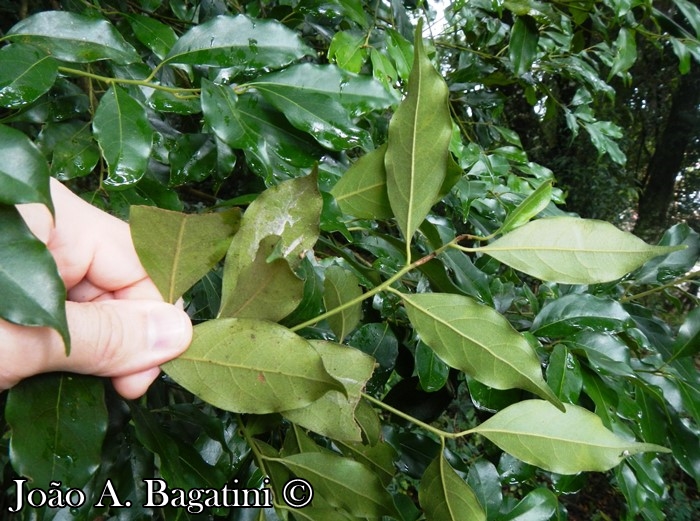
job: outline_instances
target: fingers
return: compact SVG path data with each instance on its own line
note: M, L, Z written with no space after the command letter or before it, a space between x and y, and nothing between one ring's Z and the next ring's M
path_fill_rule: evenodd
M130 399L143 394L158 373L158 366L182 353L191 342L192 328L188 315L176 307L159 301L130 300L109 300L85 303L66 302L66 310L71 336L71 354L67 357L60 337L56 332L47 328L31 328L0 322L0 355L4 362L0 368L0 389L10 387L25 377L43 372L60 371L115 377L115 388Z

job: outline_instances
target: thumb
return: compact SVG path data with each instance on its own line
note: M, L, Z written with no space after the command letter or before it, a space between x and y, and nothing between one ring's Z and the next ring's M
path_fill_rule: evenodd
M192 337L192 325L186 313L174 306L160 301L134 300L106 300L86 303L66 302L66 312L71 338L71 353L66 357L63 346L50 346L45 358L45 366L39 372L59 370L102 376L120 377L151 370L178 356L188 347Z

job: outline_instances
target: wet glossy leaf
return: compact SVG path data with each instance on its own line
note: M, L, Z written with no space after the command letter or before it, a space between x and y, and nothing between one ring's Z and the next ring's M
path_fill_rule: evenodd
M204 214L187 214L146 206L132 206L130 212L130 221L131 233L137 253L146 270L166 301L173 303L188 289L214 267L227 251L231 238L237 231L240 220L240 211L235 208L220 212Z
M422 389L428 392L433 392L442 389L446 383L449 373L449 366L438 357L433 350L428 347L425 343L419 342L416 347L415 356L415 361L416 369Z
M467 477L467 483L474 492L486 514L488 519L493 519L495 515L500 509L503 499L503 494L498 471L493 463L485 459L479 459L470 465Z
M635 281L640 284L666 283L685 274L700 260L700 235L685 223L675 225L665 232L659 243L660 246L672 246L685 245L687 248L662 256L656 257L645 264L635 275Z
M407 96L402 102L392 118L389 127L388 147L385 158L387 181L387 191L392 210L407 243L427 215L442 187L446 174L449 154L448 149L452 132L452 121L447 103L449 95L446 83L427 57L422 43L420 24L416 32L416 46L415 59L409 83Z
M261 78L252 84L257 91L273 106L283 113L288 120L297 128L310 134L323 145L334 150L340 150L360 146L368 146L370 141L368 133L353 123L348 112L339 101L339 93L333 96L327 92L320 92L316 89L307 88L305 83L278 83L273 78ZM288 81L296 78L284 78Z
M83 16L65 11L44 11L25 18L10 29L7 34L13 42L24 42L40 48L60 60L83 63L101 60L112 60L120 65L139 61L139 55L131 45L127 43L111 23L103 19Z
M11 108L19 108L35 101L52 87L57 76L58 64L54 58L45 52L34 47L18 44L3 47L0 51L0 63L4 64L0 70L0 106Z
M134 184L142 178L146 170L151 152L153 133L144 108L124 90L119 87L113 86L105 94L100 101L93 120L93 130L108 166L109 174L104 182L107 186L115 188L126 187Z
M615 44L615 49L616 53L614 59L608 78L609 80L616 75L627 71L633 66L637 59L636 31L623 26L619 32Z
M309 342L284 327L268 321L228 318L209 321L195 326L194 339L187 351L178 358L164 365L163 370L182 386L209 403L223 409L243 413L262 414L304 407L318 399L329 390L343 390L342 385L328 374L319 355Z
M582 378L580 365L577 358L563 345L557 344L552 350L546 372L547 382L549 386L553 389L555 393L562 401L572 403L577 403L582 387Z
M360 400L362 391L374 368L374 360L359 350L325 341L311 341L312 345L321 356L324 366L330 375L344 385L347 395L335 390L329 391L320 398L304 408L282 412L283 416L295 423L322 435L330 437L336 440L357 441L362 441L361 431L354 417L355 410Z
M102 459L102 446L107 428L108 417L104 399L104 384L102 380L90 376L61 374L54 373L26 379L9 391L5 413L12 432L10 443L12 465L19 474L28 478L32 488L48 489L51 481L59 481L73 488L81 488L86 484L98 468Z
M374 110L386 109L398 101L395 95L387 90L378 82L369 76L353 74L332 65L320 65L308 63L291 66L281 71L262 76L251 85L259 82L274 84L280 87L297 88L311 94L326 95L335 99L353 115L357 115Z
M303 292L303 281L297 277L286 260L282 258L271 258L279 244L280 238L276 236L267 236L261 243L253 263L244 267L237 278L235 287L230 294L226 294L225 303L219 311L219 316L224 317L252 318L276 322L282 319L292 312L302 300Z
M45 205L53 212L49 183L49 169L46 161L41 153L25 134L8 126L0 125L0 153L3 159L0 165L0 204L14 205L12 204L37 202Z
M171 26L162 23L154 18L137 14L133 14L128 16L131 27L139 41L151 50L158 58L163 59L168 53L177 40L177 35Z
M65 180L85 176L91 173L100 159L100 152L92 134L89 123L81 121L71 121L58 123L49 123L43 129L37 141L43 152L50 157L51 174L61 180Z
M395 512L392 499L375 474L369 469L357 461L327 453L304 453L286 457L278 460L294 474L314 485L314 492L325 499L332 508L346 511L356 518L368 517L375 518L385 515L391 515Z
M546 488L538 488L528 493L511 511L499 518L501 521L549 521L556 512L558 505L558 500L556 495Z
M324 295L324 305L328 311L335 309L362 295L362 291L357 278L353 273L339 266L332 266L325 270ZM357 325L362 317L362 303L358 301L353 305L344 309L327 319L331 329L335 334L341 344L345 338Z
M137 438L146 449L158 455L160 462L159 471L170 487L175 487L187 489L205 487L219 487L224 478L218 469L206 463L198 453L190 446L178 440L161 425L153 413L131 401L130 408Z
M402 295L409 318L422 340L434 350L439 357L452 367L463 371L482 383L498 389L521 388L534 393L561 407L561 403L544 381L537 356L522 335L515 331L505 318L493 309L480 304L466 296L434 293Z
M302 175L316 163L321 156L321 147L309 136L305 135L290 125L283 115L271 107L261 97L248 94L237 96L231 87L211 83L202 79L202 104L205 120L219 138L233 149L243 149L249 166L257 173L266 179L296 177Z
M584 330L568 338L567 343L573 349L582 350L586 355L592 367L598 371L614 375L631 377L635 375L630 362L631 355L629 347L622 339L615 335L600 333Z
M512 27L508 49L510 58L515 76L521 76L530 71L537 54L539 36L536 19L526 15L517 17Z
M312 50L301 41L295 32L275 20L253 20L243 15L233 16L220 15L194 27L181 36L164 59L166 63L205 65L217 67L235 67L245 70L282 67L308 54L313 54Z
M365 46L365 35L359 32L353 31L339 31L333 37L328 50L328 60L338 64L338 66L348 71L355 73L359 73L368 55L368 50Z
M420 483L419 492L419 500L428 519L432 521L486 521L486 516L475 494L466 482L458 475L441 454L430 465L426 470Z
M377 361L378 365L377 369L368 387L372 391L376 388L380 389L389 377L395 365L398 354L399 346L398 340L389 325L385 323L370 323L362 325L353 332L347 339L348 344L370 355Z
M66 291L52 256L44 244L31 233L14 207L0 204L0 267L0 286L3 296L0 300L0 317L15 324L40 327L49 327L57 331L63 339L67 355L70 351L70 338L65 312Z
M673 346L674 358L688 356L692 356L700 352L700 308L696 308L689 312L684 322L681 326Z
M171 167L171 173L170 182L171 186L178 186L190 182L200 182L217 172L217 145L215 139L209 134L185 134L178 137L169 152L168 157Z
M510 406L475 428L473 432L481 434L510 454L525 462L552 472L563 474L573 474L585 471L606 471L620 464L625 457L643 452L671 452L666 448L652 444L631 442L619 437L604 427L599 417L593 413L576 405L565 404L565 413L544 400L527 400Z
M550 202L552 197L552 181L548 180L543 183L522 201L506 218L501 228L501 233L506 233L516 228L525 224L546 208Z
M322 199L318 191L316 174L303 177L281 183L264 191L247 209L241 222L241 227L231 244L226 256L223 279L222 296L222 309L228 309L227 299L231 298L240 273L254 262L260 242L267 236L274 235L281 237L278 247L282 258L287 260L293 270L299 265L303 252L313 247L319 234L319 223L322 206Z
M233 148L245 148L254 145L257 141L256 133L243 120L243 116L238 109L238 96L230 86L217 84L203 78L201 102L205 120L219 138Z
M332 193L344 213L360 218L371 219L388 219L393 217L386 189L386 174L384 162L387 145L382 146L363 156L352 165L343 175L333 188Z
M653 257L669 253L681 248L653 246L646 243L629 233L623 232L611 224L601 221L568 217L554 217L533 221L505 235L479 250L516 269L543 280L571 284L588 284L613 281L637 268Z
M613 300L598 297L588 294L571 294L560 298L545 305L535 318L530 332L538 336L544 336L563 337L584 329L605 333L621 331L632 325L632 318L619 303Z

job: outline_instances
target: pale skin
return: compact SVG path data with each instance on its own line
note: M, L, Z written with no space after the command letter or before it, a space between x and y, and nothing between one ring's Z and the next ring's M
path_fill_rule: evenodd
M55 221L45 206L37 204L18 205L18 209L32 232L45 243L53 256L67 290L66 311L72 346L70 356L66 356L64 345L58 333L51 328L18 326L0 319L0 390L11 388L24 378L44 372L65 371L111 377L115 389L126 398L136 398L144 394L160 372L159 366L181 354L191 342L192 326L187 314L176 306L165 303L139 261L126 223L93 207L53 179L51 189L56 216Z

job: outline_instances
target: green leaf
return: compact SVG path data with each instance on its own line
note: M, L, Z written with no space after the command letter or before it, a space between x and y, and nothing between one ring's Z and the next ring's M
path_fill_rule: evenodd
M700 38L700 8L695 4L687 0L674 0L674 3L684 15L694 30L696 37Z
M346 171L331 191L342 211L347 214L364 219L389 219L393 216L386 189L386 174L384 161L387 145L385 144L360 158Z
M604 472L620 464L625 457L643 452L671 452L666 448L652 444L631 442L619 437L604 427L599 416L577 405L565 404L565 413L543 400L527 400L515 404L503 410L471 431L484 436L508 453L529 464L560 474L573 474L586 471Z
M304 408L287 411L283 411L282 415L291 421L324 436L327 436L336 440L361 441L362 437L360 429L354 418L356 408L360 400L362 391L367 381L371 376L374 369L374 360L359 350L325 341L309 341L322 358L324 366L330 375L343 384L347 395L335 390L330 390L320 398Z
M547 382L561 400L570 403L577 403L582 387L582 378L580 365L577 358L563 345L557 344L552 350L546 372Z
M278 248L293 270L298 266L305 251L313 247L319 234L319 224L322 205L322 199L317 187L317 176L313 174L307 176L283 182L264 191L254 202L250 204L243 217L239 231L232 241L225 260L222 290L222 309L228 309L228 299L233 298L233 292L239 276L243 270L254 262L261 241L267 236L275 235L281 238Z
M689 312L679 330L678 335L673 345L673 357L676 358L688 356L692 356L700 352L700 308L695 308Z
M130 14L128 17L131 27L139 41L151 50L158 58L163 59L168 53L178 39L177 35L171 26L165 24L153 18L147 16L136 14Z
M220 487L225 478L219 469L208 464L203 460L201 455L190 445L178 440L167 431L157 420L154 413L140 406L134 402L129 402L129 407L138 441L148 450L158 455L160 460L159 473L168 483L170 487L182 488L186 490L204 487L211 488Z
M528 493L525 497L516 504L515 507L506 514L499 517L499 521L546 521L550 520L557 510L558 504L557 496L551 491L545 488L536 488Z
M231 238L237 231L240 220L240 212L236 207L222 212L203 214L185 214L148 206L132 206L130 210L130 221L131 233L135 248L144 267L166 301L173 304L188 289L218 263L227 251Z
M422 389L428 392L434 392L443 388L447 382L449 371L449 367L422 341L417 344L415 352L415 364L420 383Z
M390 92L380 83L369 76L350 73L334 65L323 65L308 63L303 63L285 68L284 70L261 76L249 85L254 86L260 83L275 85L280 92L299 90L309 95L318 97L329 96L342 105L353 117L375 110L382 110L388 108L398 101L395 94Z
M201 182L217 171L217 145L215 139L209 134L183 134L178 137L169 152L168 157L171 168L170 185L176 186L191 182Z
M252 318L276 322L290 314L301 302L303 295L303 282L291 269L288 261L283 258L271 258L278 246L281 238L275 235L266 237L262 240L253 263L244 267L237 278L235 287L225 300L225 305L221 306L219 317Z
M546 208L550 203L552 196L552 180L547 180L538 187L521 202L506 218L501 228L501 233L506 233L525 224Z
M0 301L0 317L15 324L27 326L48 327L56 330L61 336L64 342L67 356L70 352L70 337L65 312L66 289L55 265L53 257L44 244L35 237L26 226L16 209L10 206L0 205L0 227L3 231L0 235L0 286L3 297Z
M455 471L441 453L425 471L419 486L419 500L427 518L433 521L486 521L486 516L484 511L471 488Z
M347 511L355 518L377 518L383 515L391 515L395 512L391 497L375 474L368 468L356 461L327 453L302 453L275 460L281 463L297 476L313 484L315 494L322 497L329 505L335 509Z
M545 305L535 318L530 332L538 336L566 337L584 329L602 332L610 332L621 331L632 325L632 320L629 314L618 302L604 298L597 297L590 294L570 294L555 300Z
M362 295L362 291L357 278L353 273L339 266L332 266L325 270L324 293L324 305L328 311L335 309ZM346 336L355 328L362 318L362 305L359 301L326 319L341 344Z
M20 203L28 203L37 202L46 205L53 214L53 205L51 200L49 180L49 169L44 157L26 135L19 131L0 124L0 154L3 159L0 165L0 204L14 205Z
M328 60L337 63L341 68L354 73L359 73L366 60L368 54L368 50L365 46L365 36L362 32L348 31L338 31L333 37L328 49Z
M81 488L86 485L102 461L102 446L107 428L108 416L104 400L104 382L100 379L88 376L53 373L24 380L8 392L5 414L12 431L10 442L11 461L16 471L30 480L32 488L48 489L51 481L59 481L72 488Z
M635 274L634 280L638 284L646 284L667 283L691 270L700 258L700 235L685 223L680 223L673 226L666 231L659 242L659 246L674 246L685 245L686 249L681 249L664 256L657 257L648 262L639 270Z
M449 145L452 133L452 121L448 106L449 93L446 83L425 54L421 37L421 23L416 31L416 44L415 59L408 86L408 93L389 123L388 146L385 158L388 199L407 244L430 210L442 187L448 167Z
M684 247L665 247L649 245L631 234L620 230L611 224L602 221L569 217L553 217L533 221L503 236L487 246L477 249L512 267L542 280L570 284L589 284L612 281L617 279L637 268L653 257L675 251Z
M495 519L503 503L503 494L499 474L494 464L489 461L485 458L479 458L470 465L467 477L467 482L477 497L488 519Z
M283 115L269 105L260 95L251 93L237 96L230 87L218 86L207 89L206 80L202 79L203 87L202 103L205 119L216 135L230 147L243 150L249 167L268 182L305 175L318 161L323 154L321 146L308 135L292 127Z
M51 166L51 174L61 180L66 180L85 176L91 173L100 159L100 152L91 132L89 123L81 121L67 121L69 122L49 123L43 127L37 143L49 158Z
M539 359L524 337L514 330L507 320L492 308L479 304L470 298L461 295L430 293L410 295L402 294L409 319L424 342L434 350L438 356L450 366L463 371L482 383L497 389L521 388L534 393L550 401L558 407L563 405L547 385L542 376Z
M282 112L292 125L301 130L310 134L324 146L337 151L359 146L368 146L370 141L369 133L353 123L348 112L339 101L339 95L332 96L325 92L319 92L315 89L307 89L302 82L289 84L272 82L264 77L251 84L269 103Z
M613 123L608 121L595 121L583 125L590 137L591 141L598 151L600 156L607 153L613 161L620 165L626 164L626 156L617 143L616 140L621 138L623 134L622 129Z
M533 63L537 55L539 36L537 25L535 19L527 15L517 17L512 27L509 44L509 55L515 75L519 77L526 73L530 72Z
M247 319L228 318L207 321L196 326L192 343L186 352L163 366L163 370L178 383L200 398L217 407L239 413L263 414L300 408L308 405L330 390L343 390L342 385L330 376L324 366L321 357L309 342L280 325L266 321Z
M0 62L2 66L0 70L0 106L14 109L20 108L33 102L49 90L54 84L58 71L58 62L51 56L38 48L21 45L8 45L0 50Z
M142 178L147 168L152 146L153 134L145 109L124 90L116 86L112 86L101 99L94 116L93 123L93 129L97 140L108 166L109 174L104 181L105 185L114 188L126 187L134 184Z
M394 464L397 455L395 449L390 445L384 441L378 442L374 445L355 442L349 442L339 441L338 445L343 454L351 457L373 470L374 474L380 479L384 486L389 486L393 479L396 473L396 468Z
M233 16L220 15L213 18L202 24L195 26L181 36L164 59L165 63L204 65L222 68L227 67L235 67L245 70L251 70L280 68L308 54L314 54L313 50L304 44L296 33L275 20L253 20L243 15Z
M627 71L633 66L637 59L636 32L637 31L624 27L619 30L617 39L615 43L615 55L611 69L608 77L608 81L613 77L619 74Z
M45 51L58 60L83 63L101 60L111 60L119 64L127 64L139 61L140 57L134 48L128 44L111 23L103 19L84 16L64 11L45 11L37 13L22 20L10 29L6 36L14 42L28 43Z

